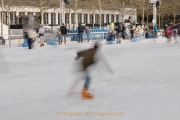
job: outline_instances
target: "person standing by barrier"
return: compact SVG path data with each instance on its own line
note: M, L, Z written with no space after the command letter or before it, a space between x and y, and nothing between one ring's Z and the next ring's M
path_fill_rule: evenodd
M148 32L149 34L149 29L148 25L146 25L144 30L145 32L145 38L148 39L149 39L149 37Z
M123 25L119 24L117 30L117 45L119 43L120 45L122 37L122 30L123 32L122 27L122 26Z
M124 41L125 39L125 26L126 25L122 24L122 35Z
M133 25L131 22L130 26L130 30L131 38L132 40L134 36L134 32Z
M125 39L128 40L129 36L129 29L127 25L125 28Z
M154 28L154 30L156 38L157 38L157 27L155 23Z
M66 44L66 38L67 32L66 25L65 27L63 23L62 23L60 28L61 34L62 35L61 39L62 41L64 36L64 44ZM62 42L61 43L62 45Z
M78 43L83 43L83 38L82 38L84 30L85 30L85 26L84 28L79 22L78 31L78 39L79 37Z
M87 34L87 39L88 39L87 43L91 42L89 40L90 33L90 30L88 26L85 26L85 30Z
M42 25L41 26L39 30L40 42L41 43L40 47L44 47L44 35L45 31Z

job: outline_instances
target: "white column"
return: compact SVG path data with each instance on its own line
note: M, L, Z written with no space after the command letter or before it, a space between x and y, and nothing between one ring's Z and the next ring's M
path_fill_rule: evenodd
M62 23L66 24L65 23L65 13L63 13L62 16Z
M87 23L90 23L90 20L88 19L90 19L89 15L90 17L90 14L87 14Z
M19 17L19 12L17 10L16 15L17 19L18 17L17 22L17 24L19 24L19 20L18 15Z
M122 22L122 14L119 14L119 21Z
M51 13L48 13L48 24L51 24Z
M76 16L75 27L79 26L78 25L78 14L76 14Z
M14 11L13 14L13 23L11 24L15 25L15 19L16 17Z
M25 15L27 15L27 12L25 12Z
M82 23L84 23L84 14L81 14L82 16L81 15L82 19Z
M70 25L69 23L70 29L72 29L71 26L71 11L69 15L70 19L68 18L70 21L69 20Z
M56 13L56 24L58 24L58 13L56 11L55 15Z
M114 14L114 23L118 22L116 20L116 14Z
M111 23L111 14L109 14L109 23Z
M93 16L93 23L95 23L95 13Z
M1 21L2 11L1 13L0 11L0 23Z

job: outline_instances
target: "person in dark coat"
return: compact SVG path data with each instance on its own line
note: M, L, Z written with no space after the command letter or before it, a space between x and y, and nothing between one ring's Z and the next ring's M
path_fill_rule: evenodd
M66 40L67 30L63 23L62 22L62 26L60 28L62 38L60 39L62 40L64 36L64 44L66 44Z
M78 31L78 43L82 42L81 43L83 42L83 38L82 38L85 28L86 27L82 26L79 22Z
M126 25L122 24L122 33L123 41L125 38L125 26Z
M117 30L117 43L121 44L119 43L121 43L122 33L123 31L122 26L123 25L119 24Z
M131 38L132 40L134 36L134 32L133 25L131 22L130 26L130 30Z

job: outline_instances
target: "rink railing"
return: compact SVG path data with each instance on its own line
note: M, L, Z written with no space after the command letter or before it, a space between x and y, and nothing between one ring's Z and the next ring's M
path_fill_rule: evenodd
M15 44L16 45L18 44L18 40L20 40L21 45L25 40L23 36L23 35L0 35L1 36L3 36L5 39L5 44L7 44L8 42L9 46L10 47ZM103 40L107 39L108 35L108 33L106 32L91 32L89 36L89 40L93 41L94 40ZM67 42L78 41L78 33L67 33L66 38L66 40ZM50 41L54 40L54 41L56 40L58 42L57 38L57 34L46 34L45 33L44 38L45 41L48 45ZM83 33L83 41L87 41L88 40L87 33ZM38 35L35 39L34 37L34 39L37 43L38 46L40 43L40 39Z

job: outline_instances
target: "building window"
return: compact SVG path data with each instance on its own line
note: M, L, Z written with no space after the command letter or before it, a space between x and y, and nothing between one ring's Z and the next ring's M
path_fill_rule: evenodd
M10 16L10 24L13 25L13 13L11 11Z
M10 25L15 25L16 21L16 13L12 12L10 12Z
M20 15L19 21L19 25L22 25L22 16L25 15L25 12L19 12L19 17Z
M100 19L99 14L96 14L95 17L95 23L99 23L100 21Z
M84 23L88 23L87 19L88 20L87 14L84 14Z
M106 15L106 23L109 23L109 15Z
M111 23L114 23L114 15L111 15Z
M74 24L74 22L75 14L73 12L71 15L71 23ZM76 20L75 19L75 21L76 21Z
M48 24L48 13L44 13L43 17L44 19L44 24Z
M65 23L68 24L69 22L69 13L65 13Z
M90 23L93 23L93 14L90 14L89 20L90 18Z
M4 15L3 19L3 23L7 25L7 12L2 12L4 13L3 16ZM2 13L1 16L2 17Z
M116 15L116 22L119 22L119 15Z
M54 25L56 24L56 13L51 13L51 24Z
M80 14L78 14L78 23L82 23L82 15Z
M104 16L105 15L101 14L101 23L104 23Z

